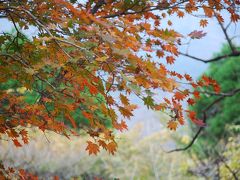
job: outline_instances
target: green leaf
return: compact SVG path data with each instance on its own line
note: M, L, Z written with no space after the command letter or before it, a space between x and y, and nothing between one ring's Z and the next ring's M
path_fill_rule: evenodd
M154 101L152 97L150 96L145 97L143 98L144 104L145 105L146 105L148 109L151 108L152 109L154 105Z

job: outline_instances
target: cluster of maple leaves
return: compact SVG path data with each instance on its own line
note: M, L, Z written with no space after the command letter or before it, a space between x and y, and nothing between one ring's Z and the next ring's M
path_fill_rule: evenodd
M50 130L66 136L78 134L77 129L83 130L93 138L87 142L87 151L91 154L97 154L101 147L113 155L116 151L117 144L114 138L113 129L122 131L127 128L125 120L130 118L137 107L128 100L130 95L138 96L149 109L167 111L172 118L168 123L169 129L175 130L180 125L184 124L184 112L197 125L204 126L205 123L197 118L195 112L184 110L182 105L185 101L192 106L200 96L199 87L212 86L214 91L218 93L220 89L216 81L206 76L196 82L187 74L182 75L166 68L163 62L164 58L168 64L173 64L179 55L178 48L184 36L170 28L172 23L168 18L175 14L181 18L188 14L193 14L200 11L206 16L200 20L200 26L205 27L208 23L207 19L216 16L222 23L224 20L221 15L222 10L227 10L233 22L238 22L239 16L235 10L236 5L239 5L239 1L219 0L196 0L182 1L172 0L168 1L128 0L115 1L111 0L82 2L62 0L25 0L21 1L0 1L0 15L6 17L15 26L17 39L21 34L21 29L38 28L38 33L13 51L6 47L1 51L0 58L1 77L0 82L4 83L11 79L17 80L21 86L26 88L28 92L36 92L38 96L34 104L30 104L25 101L24 94L14 93L5 90L0 92L0 137L7 135L17 147L28 143L28 135L25 127L36 126L43 131ZM87 120L88 124L83 126L76 121L72 114L78 109ZM160 102L154 100L160 90L172 94L171 98L165 98ZM205 36L205 32L195 30L187 36L193 39L198 39ZM9 41L9 36L6 32L0 35L1 45ZM182 88L178 80L187 82L192 88L186 89ZM165 29L161 28L161 22L168 21L169 28ZM111 120L112 127L107 127L104 123L107 119ZM72 129L64 123L63 119L69 121L72 125ZM99 118L99 110L104 116Z
M4 172L0 171L0 178L4 180L7 179L13 179L17 177L17 179L25 180L26 179L37 180L39 179L38 176L28 172L26 170L22 169L17 170L12 167L5 168L3 164L0 163L0 170L4 170ZM55 180L59 180L59 177L57 176L53 176L52 179Z

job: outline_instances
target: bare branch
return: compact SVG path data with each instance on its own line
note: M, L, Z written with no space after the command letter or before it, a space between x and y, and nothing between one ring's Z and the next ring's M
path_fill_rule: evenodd
M183 148L179 148L168 151L167 153L170 153L179 151L183 151L189 149L194 143L203 129L205 128L201 127L199 129L191 141L187 146Z
M179 54L183 56L185 56L195 60L198 61L205 63L208 63L217 61L225 59L225 58L234 57L240 56L240 51L236 51L236 49L234 52L227 54L218 56L214 58L206 60L200 58L184 53L180 52Z
M105 4L106 4L105 0L99 0L93 8L92 7L91 13L93 14L97 13L98 10Z
M232 42L227 33L227 30L228 26L225 28L222 22L218 19L216 13L215 16L224 34L230 48L232 52L235 52L236 49L235 48L232 43Z

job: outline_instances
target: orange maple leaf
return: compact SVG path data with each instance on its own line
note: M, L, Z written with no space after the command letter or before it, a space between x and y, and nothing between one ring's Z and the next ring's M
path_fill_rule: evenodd
M200 26L205 27L208 25L208 21L206 20L201 19L200 22Z
M156 55L160 58L164 56L164 52L159 50L157 50L156 53Z
M133 117L133 115L130 109L128 108L129 109L122 107L118 106L120 107L118 107L120 112L123 116L124 117L130 118L132 115Z
M97 155L97 154L99 151L99 146L96 144L90 141L87 141L88 145L87 145L86 149L89 153L89 155L93 154Z
M204 121L196 118L196 113L193 111L186 110L188 111L186 111L188 114L188 116L192 122L193 122L199 126L205 126L205 123L203 122Z
M166 59L168 64L173 64L175 62L175 58L172 56L167 56Z
M220 93L221 89L221 88L218 84L214 84L213 86L214 90L216 93Z
M129 101L127 97L122 94L120 94L120 99L123 105L127 106L128 104L129 106Z
M199 97L200 99L200 93L198 91L194 91L193 93L194 97L198 99Z
M204 5L202 6L204 11L204 12L206 16L211 17L213 16L214 12L212 8L210 7L208 7Z
M182 11L178 11L177 15L179 15L177 16L181 18L184 17L184 12Z
M113 125L116 129L121 131L122 132L125 128L127 131L128 127L129 126L127 126L125 121L121 120L121 123L116 123L118 122L114 123L113 124Z
M98 140L99 146L102 146L106 151L107 149L107 144L102 140Z
M174 130L175 131L178 125L178 123L176 121L172 120L171 119L168 123L168 126L167 126L170 130Z
M89 90L91 94L96 95L98 93L98 89L93 85L89 85L88 88L89 86Z
M27 131L23 129L23 130L20 131L21 137L22 135L22 139L24 143L24 144L28 144L29 140L28 139L28 132Z
M111 142L108 144L107 143L107 148L109 152L109 154L110 152L113 156L116 151L117 146L116 142L113 141Z
M85 111L82 112L82 113L84 117L88 119L92 119L93 117L93 115Z
M16 147L22 147L22 146L17 139L12 139L13 142Z
M190 98L187 100L187 101L189 105L191 105L195 104L195 103L194 99Z
M180 101L184 99L185 97L185 95L183 93L179 92L175 92L175 95L174 96L176 100Z
M192 81L192 77L190 75L186 74L184 74L185 79L188 81Z

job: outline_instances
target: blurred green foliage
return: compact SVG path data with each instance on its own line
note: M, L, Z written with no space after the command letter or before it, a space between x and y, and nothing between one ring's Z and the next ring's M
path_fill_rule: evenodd
M217 103L211 108L207 112L207 126L193 147L193 150L196 151L198 156L208 156L210 152L214 152L215 146L221 141L226 141L230 136L235 135L239 133L239 128L234 128L240 125L240 110L239 106L240 102L240 93L230 97L225 97L224 99ZM203 74L211 77L217 81L221 87L221 92L226 93L240 88L240 57L228 57L228 58L212 63L208 68L207 72ZM209 105L221 96L214 95L210 95L206 94L201 96L201 98L197 102L192 108L197 114L198 117L202 118L202 111ZM223 46L223 47L220 53L216 54L216 56L222 55L231 53L227 46ZM204 88L200 91L206 91L213 92L213 90L209 88Z

